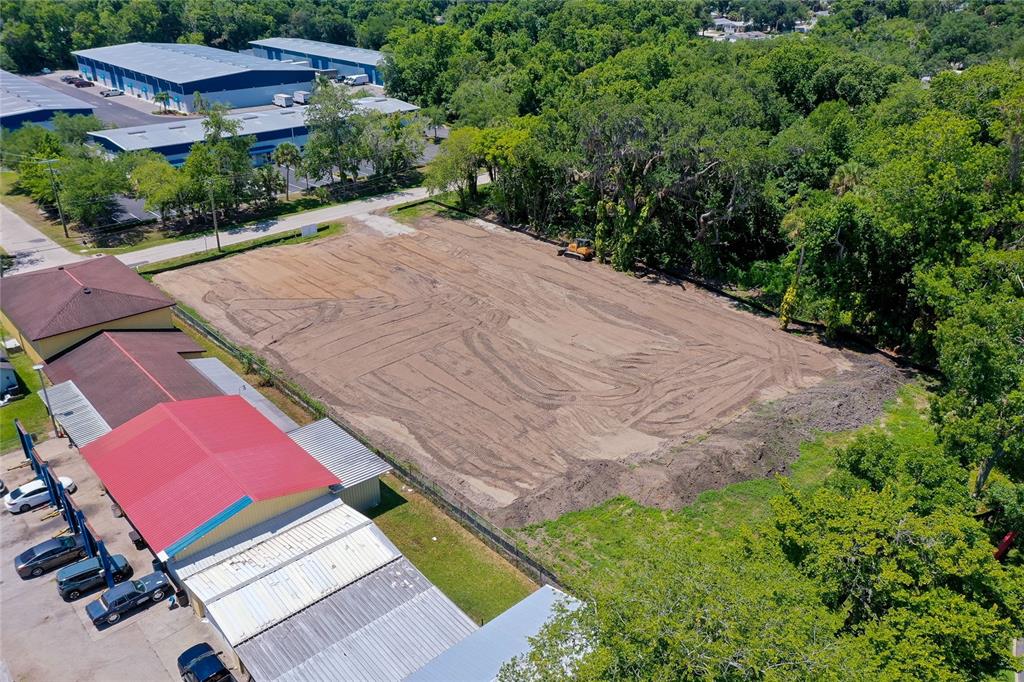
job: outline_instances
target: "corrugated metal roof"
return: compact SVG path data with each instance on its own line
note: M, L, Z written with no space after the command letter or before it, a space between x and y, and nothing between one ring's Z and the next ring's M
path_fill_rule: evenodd
M383 59L383 53L379 51L312 40L296 38L271 37L271 38L249 41L250 45L273 48L301 54L315 56L369 66L376 67Z
M171 146L193 144L205 139L204 119L194 118L174 122L151 124L90 132L91 138L101 138L126 151L161 148ZM305 115L306 107L292 107L227 115L227 119L241 122L239 136L275 133L283 134L290 130L297 129L294 135L306 135ZM404 101L386 97L366 97L352 100L358 109L378 111L386 114L416 111L419 107Z
M178 574L191 573L183 581L204 605L208 615L232 646L248 639L401 556L398 550L370 520L346 505L338 505L255 544L250 544L234 554L225 553L200 560L202 567L195 571L184 566L175 569Z
M297 80L313 81L315 70L308 67L200 45L167 43L150 43L137 42L73 51L72 55L84 57L178 84L190 83L208 79L257 71L277 71L296 72Z
M345 430L328 418L324 418L290 432L288 436L341 480L343 487L348 488L391 471L392 467Z
M84 114L92 114L94 106L65 94L49 88L42 84L16 75L0 69L0 114L4 117L26 114L37 111L67 111Z
M189 360L189 364L226 395L239 395L284 432L290 432L300 427L289 417L261 393L254 388L217 358L198 358Z
M266 500L337 484L339 480L239 396L219 397L161 403L82 448L82 454L153 550L172 554L183 548L182 539L198 540L197 532L211 530L210 524L240 510L239 503Z
M69 380L55 385L46 390L55 418L76 445L82 447L112 430L110 426L77 387L74 382Z
M375 681L400 680L477 629L476 625L406 559L402 557L238 646L235 651L255 680L371 680Z
M528 638L536 635L553 614L555 604L563 600L569 608L578 608L579 601L552 587L544 586L504 612L475 632L445 651L408 677L409 682L449 682L453 680L470 680L483 682L496 679L502 665L513 658L526 653L531 649Z

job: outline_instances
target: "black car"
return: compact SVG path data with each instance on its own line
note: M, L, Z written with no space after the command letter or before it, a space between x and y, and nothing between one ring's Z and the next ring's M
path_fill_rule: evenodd
M178 657L177 662L179 672L184 682L226 682L235 680L221 661L211 646L206 643L201 643L189 648Z
M77 88L93 87L94 83L90 81L86 80L78 80L73 82L73 85Z
M15 558L15 567L18 574L21 578L36 577L47 571L87 557L87 554L82 536L77 536L53 538L24 551Z
M63 568L58 571L56 575L58 591L61 597L67 601L72 601L77 599L83 594L95 588L106 585L103 566L99 557L92 557ZM132 576L133 571L127 560L123 555L118 554L109 557L113 568L112 576L115 583L120 583Z
M67 83L71 83L74 81L79 79L79 77L75 75L65 75L60 77L60 81Z
M117 622L123 614L145 604L162 600L172 589L167 576L161 572L155 572L140 579L122 583L104 592L102 596L87 605L86 612L94 624L98 626L104 622L112 624Z

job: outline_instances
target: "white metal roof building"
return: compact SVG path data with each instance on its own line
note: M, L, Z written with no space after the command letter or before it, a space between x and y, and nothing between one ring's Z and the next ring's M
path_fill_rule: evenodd
M54 418L76 446L82 447L111 431L111 427L79 389L73 381L68 380L48 388L46 394L53 411Z
M234 108L270 104L275 93L309 89L315 77L315 70L308 66L264 59L249 55L198 45L163 43L130 43L118 45L73 51L80 71L88 78L152 102L156 93L167 92L170 98L169 107L181 111L194 111L194 93L199 92L205 102L219 102Z
M536 635L542 627L555 613L555 605L561 601L570 609L577 609L580 604L577 600L550 586L544 586L486 624L457 644L443 652L407 678L411 682L448 682L452 680L470 680L484 682L496 679L503 664L518 656L525 654L531 649L528 638Z
M34 123L47 126L56 113L62 112L72 115L88 115L93 113L94 107L90 104L68 95L49 88L40 83L0 70L0 127L10 130L16 129L25 123Z
M403 556L239 646L235 649L249 673L258 681L269 680L304 682L311 680L347 680L398 681L475 631L477 626ZM469 679L461 675L451 680Z
M321 497L170 565L171 571L186 588L197 611L209 618L223 634L248 672L257 680L294 679L400 679L477 629L474 623L408 562L372 521L334 497Z
M380 501L380 484L379 477L391 471L392 467L345 430L327 417L287 433L289 437L340 479L342 488L341 497L346 503L360 511L364 512L378 505Z
M150 150L163 154L172 164L179 165L184 162L193 144L204 139L203 119L188 119L164 123L90 132L90 139L112 153L145 150ZM241 122L240 135L253 135L257 140L249 151L257 163L263 162L280 143L289 142L301 148L305 145L308 133L305 122L305 107L291 107L227 115L227 119ZM387 114L415 112L419 107L400 100L384 97L368 97L353 100L357 109L378 111Z
M265 39L250 41L254 54L271 60L305 60L310 66L320 69L335 69L341 76L366 74L372 83L379 85L384 84L380 66L384 55L380 51L304 39L275 37Z

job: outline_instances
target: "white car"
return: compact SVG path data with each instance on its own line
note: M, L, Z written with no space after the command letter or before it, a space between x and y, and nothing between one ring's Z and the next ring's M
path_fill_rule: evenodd
M36 479L10 491L3 499L5 508L11 512L25 512L32 508L48 502L49 498L46 486L41 479ZM72 479L68 477L61 476L59 479L68 494L76 492L76 486Z

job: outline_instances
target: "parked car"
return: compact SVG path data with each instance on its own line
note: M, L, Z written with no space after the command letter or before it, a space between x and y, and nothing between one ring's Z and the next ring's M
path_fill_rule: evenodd
M71 83L76 80L78 80L81 78L79 76L71 74L68 75L60 76L60 80L65 83Z
M38 577L47 571L87 557L84 541L80 535L53 538L36 545L18 555L15 559L15 567L18 574L21 578Z
M160 601L172 589L169 580L163 572L155 572L139 579L126 582L105 591L101 597L89 603L86 608L86 613L95 625L106 623L113 624L120 620L123 614L147 603Z
M25 512L35 507L49 502L49 496L46 486L40 478L34 480L10 491L3 498L5 508L11 512ZM71 494L75 492L77 488L73 480L68 477L61 476L59 479L67 493Z
M0 481L0 495L6 495L7 491L6 485L1 479Z
M191 647L184 652L178 657L177 662L179 673L184 682L226 682L234 680L228 669L219 658L211 646L204 642Z
M93 87L94 83L87 80L80 79L73 82L73 85L78 88Z
M91 557L60 569L56 574L57 588L60 595L65 601L74 601L87 592L95 588L106 585L103 566L99 557ZM110 557L113 570L113 579L115 583L121 583L132 576L133 570L124 555L117 554Z
M113 97L123 95L123 92L117 89L106 90L99 93L105 98L109 97Z

